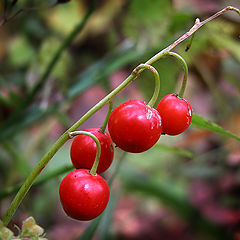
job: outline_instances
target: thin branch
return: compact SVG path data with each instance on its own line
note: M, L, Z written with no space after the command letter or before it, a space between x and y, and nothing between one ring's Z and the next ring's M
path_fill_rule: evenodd
M208 18L201 22L200 19L197 18L193 27L186 33L178 39L175 42L165 49L166 51L170 51L177 46L177 45L190 36L195 32L201 27L207 23L208 22L214 19L219 16L228 11L234 11L238 13L240 16L240 10L236 8L231 6L228 6L226 7L220 11L216 13Z

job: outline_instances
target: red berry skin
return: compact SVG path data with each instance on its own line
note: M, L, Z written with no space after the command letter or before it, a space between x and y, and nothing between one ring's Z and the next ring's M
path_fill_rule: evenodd
M134 153L138 153L143 152L147 150L153 146L158 140L161 134L162 129L161 122L161 118L156 110L146 105L146 103L140 100L129 100L115 108L110 115L109 119L108 124L109 133L114 143L120 148L125 151Z
M182 98L180 98L174 94L171 94L167 95L161 100L156 108L160 115L162 120L162 128L163 133L170 135L177 135L185 131L189 126L191 122L192 118L192 109L190 104L186 99Z
M76 169L91 169L96 157L97 147L95 142L91 137L84 135L79 135L74 138L74 139L72 143L70 153L71 159L73 164ZM104 133L101 132L99 128L92 128L90 129L84 130L91 133L97 137L100 143L101 147L101 153L97 170L97 173L101 173L107 170L110 166L113 160L114 154L114 149L112 141L108 133L104 132Z
M95 218L101 214L107 206L109 199L110 193L108 185L106 181L98 174L94 175L90 174L88 169L78 169L69 173L62 181L60 185L59 192L61 202L64 210L68 216L74 219L85 221L91 220Z

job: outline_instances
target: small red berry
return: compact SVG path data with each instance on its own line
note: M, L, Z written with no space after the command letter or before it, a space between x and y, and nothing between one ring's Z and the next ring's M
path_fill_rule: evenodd
M153 146L158 140L161 134L162 129L161 122L161 118L156 110L146 105L146 103L140 100L129 100L115 108L110 115L108 125L109 133L113 141L120 148L125 151L134 153L138 153L143 152L147 150Z
M95 141L90 137L86 135L79 135L74 138L74 139L72 143L70 153L72 162L75 168L80 169L91 169L96 157L97 147ZM104 133L98 128L91 128L93 129L84 130L91 133L97 137L100 143L101 147L101 153L97 170L97 173L101 173L107 170L111 164L114 156L114 149L112 141L109 135L105 131Z
M87 169L78 169L69 173L62 181L60 185L59 192L61 202L65 212L70 217L79 220L85 221L93 219L100 215L104 210L108 204L110 193L108 185L106 181L99 175L91 175Z
M162 120L162 128L163 133L170 135L177 135L185 131L189 126L191 122L192 118L192 109L190 104L187 100L183 98L179 98L177 95L173 94L168 94L170 95L167 95L161 100L156 108L160 115Z

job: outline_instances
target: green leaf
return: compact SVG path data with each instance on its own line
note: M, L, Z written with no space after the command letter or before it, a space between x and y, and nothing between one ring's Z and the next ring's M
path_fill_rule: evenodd
M180 155L185 157L192 158L194 157L192 153L186 150L175 147L163 145L161 144L156 144L155 143L154 148L167 151Z
M229 137L231 137L239 141L240 141L240 137L228 131L223 129L223 128L215 123L208 120L203 117L196 114L193 114L191 125L200 128L205 129L219 133Z

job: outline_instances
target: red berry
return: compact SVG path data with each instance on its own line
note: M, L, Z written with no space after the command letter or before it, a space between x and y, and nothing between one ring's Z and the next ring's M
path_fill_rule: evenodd
M91 175L87 169L78 169L69 173L62 181L59 189L60 199L63 207L66 214L72 218L79 220L85 221L93 219L100 215L104 210L108 204L110 193L108 185L106 181L99 175Z
M135 153L139 153L147 150L153 146L158 140L161 134L162 127L161 124L161 118L156 110L146 105L146 103L140 100L130 100L120 105L114 109L110 116L108 124L109 133L113 141L120 148L125 151Z
M177 135L185 131L189 126L191 122L192 118L192 109L190 104L187 100L183 98L179 98L177 95L173 94L169 94L164 97L159 103L157 107L157 111L158 111L161 117L162 121L162 128L163 133L170 135Z
M97 147L95 141L90 137L86 135L79 135L74 138L74 139L72 143L70 153L72 162L75 168L80 169L91 169L92 166L95 160L97 149ZM101 173L107 170L111 164L113 159L114 153L114 149L112 141L110 137L105 131L103 134L99 128L91 128L93 129L84 130L91 133L97 137L100 143L101 147L101 153L97 170L97 173Z

